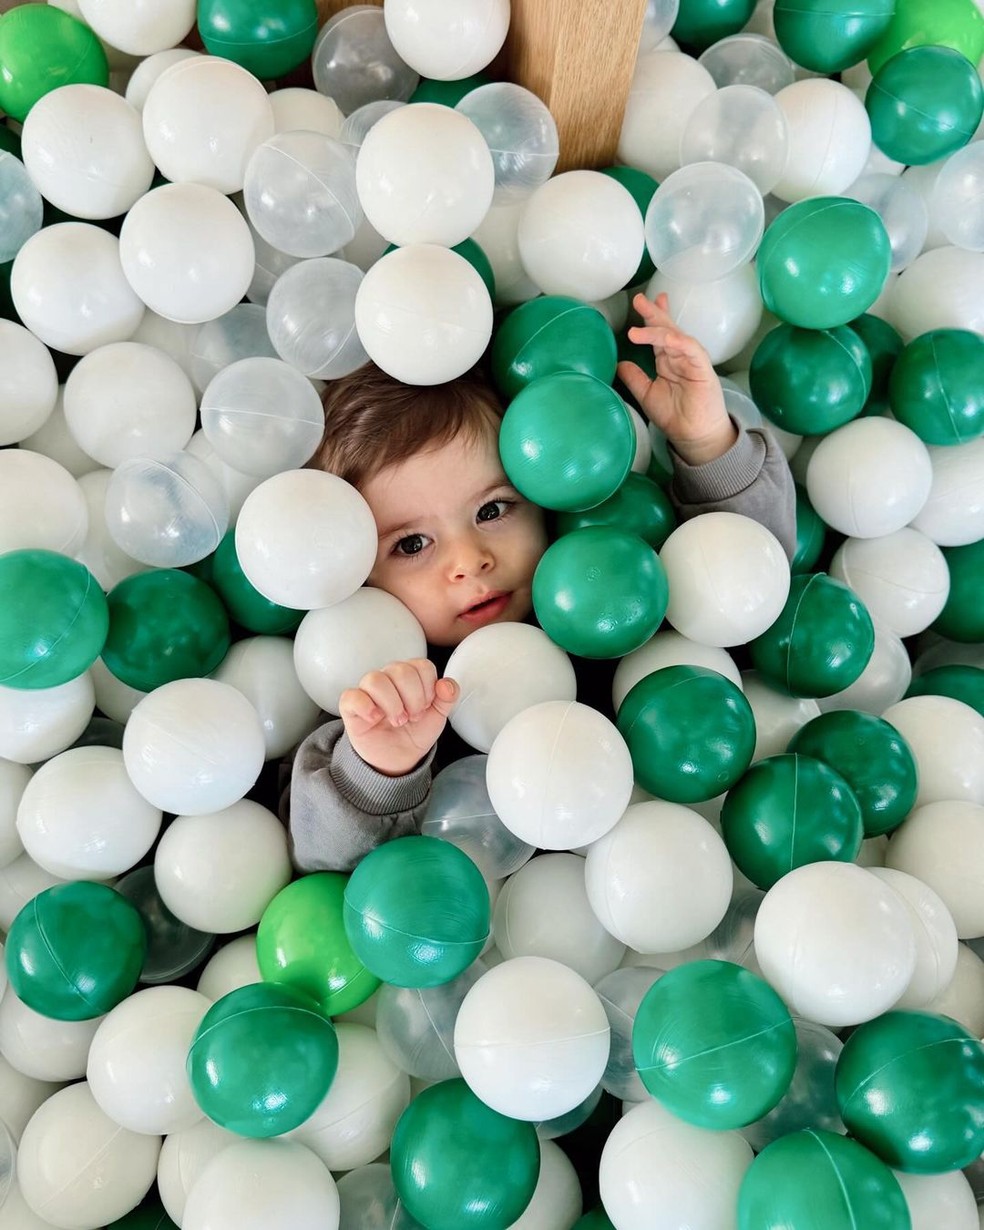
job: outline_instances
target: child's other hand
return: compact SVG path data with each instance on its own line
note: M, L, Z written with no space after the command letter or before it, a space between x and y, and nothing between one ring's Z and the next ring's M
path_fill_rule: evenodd
M458 685L449 678L438 679L435 665L425 658L391 664L365 675L357 687L343 692L339 704L340 715L353 748L364 761L385 775L400 776L413 770L428 753L442 732L458 698Z
M652 346L655 354L657 377L654 381L635 363L624 361L618 364L618 375L654 425L663 431L669 441L686 462L695 465L716 459L729 449L737 438L737 432L726 410L720 382L705 350L697 340L679 331L669 313L667 296L661 293L653 303L642 294L636 294L633 305L644 323L629 329L628 336L633 343Z

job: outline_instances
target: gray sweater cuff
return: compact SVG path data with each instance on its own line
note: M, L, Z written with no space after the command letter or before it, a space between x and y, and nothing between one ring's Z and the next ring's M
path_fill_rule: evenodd
M766 452L765 440L760 432L748 430L733 419L738 433L735 443L721 456L711 461L696 465L689 464L673 448L672 455L674 466L673 485L674 493L681 504L705 504L731 498L748 488L760 476Z
M431 784L431 766L436 750L436 745L413 771L395 778L381 773L364 761L353 748L344 731L334 746L331 762L331 777L340 795L368 815L379 816L412 810L424 802Z

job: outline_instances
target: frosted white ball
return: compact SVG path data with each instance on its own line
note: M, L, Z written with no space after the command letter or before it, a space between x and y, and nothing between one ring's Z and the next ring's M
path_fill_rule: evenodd
M754 264L745 263L720 279L708 282L684 281L670 278L658 269L646 288L646 295L653 299L660 293L667 293L671 313L679 327L697 339L707 351L712 363L721 364L740 355L756 335L763 317L763 305Z
M360 341L371 359L387 373L406 383L424 385L444 383L465 373L480 359L492 335L492 306L485 283L470 263L454 251L441 245L416 243L385 254L366 272L355 298L355 319Z
M46 345L71 355L84 355L102 345L130 338L140 322L145 306L124 275L119 239L96 225L79 221L49 225L27 240L14 259L10 285L12 301L24 325Z
M32 1115L44 1101L61 1087L58 1082L36 1080L19 1072L0 1056L0 1099L4 1107L4 1121L15 1141L18 1142L25 1126Z
M568 1230L581 1215L583 1208L583 1201L580 1183L574 1166L562 1149L551 1140L540 1139L540 1166L537 1183L530 1201L520 1218L510 1226L508 1230Z
M256 955L255 931L231 940L216 951L203 968L196 987L198 991L214 1001L233 990L262 980Z
M109 219L124 213L150 188L155 167L146 147L139 113L113 90L90 84L64 85L43 95L27 114L22 135L22 158L36 187L53 206L79 219Z
M979 1230L978 1208L974 1191L966 1175L958 1171L933 1175L909 1174L894 1170L894 1175L900 1186L908 1208L913 1230L932 1230L944 1224L948 1230Z
M83 357L69 375L65 385L64 408L67 425L80 447L101 465L112 469L126 459L140 456L161 458L185 447L195 428L197 404L191 381L175 360L161 350L141 343L120 342L103 346Z
M387 0L384 9L386 31L399 56L423 77L439 80L459 80L479 72L495 58L504 43L510 20L510 0Z
M214 1227L235 1227L239 1230L269 1230L271 1209L275 1209L277 1218L293 1230L336 1230L339 1224L339 1201L334 1179L324 1163L307 1147L293 1140L274 1139L270 1140L240 1140L221 1150L205 1167L189 1191L184 1211L182 1230L210 1230Z
M176 361L194 382L192 367L192 349L198 330L198 326L171 321L150 310L146 310L137 329L129 340L152 346L165 352Z
M124 730L123 753L128 773L142 795L166 812L199 816L225 808L240 800L255 782L263 765L264 751L263 731L255 708L233 687L209 679L187 678L165 684L145 696L134 709Z
M984 332L984 253L972 253L954 246L944 246L924 252L896 279L889 290L884 315L907 342L925 332L939 328L956 328Z
M24 549L42 549L73 556L83 544L88 530L88 507L78 482L63 466L42 455L23 448L0 451L0 552Z
M929 1004L929 1011L951 1017L961 1023L975 1036L984 1036L984 963L975 950L965 943L959 943L956 972L949 985ZM975 942L975 948L980 946Z
M873 538L848 538L835 553L829 568L830 575L846 583L862 601L872 617L900 637L912 636L926 629L942 611L950 591L950 579L946 560L941 550L924 535L909 526L881 537Z
M984 537L984 437L952 447L929 446L932 478L929 495L921 510L910 524L941 547L968 545Z
M74 437L70 432L65 418L63 402L64 386L60 386L53 411L38 430L20 440L21 447L43 455L63 466L74 478L78 479L100 468L98 463L80 448Z
M734 1224L739 1188L753 1157L752 1149L737 1131L712 1131L692 1126L671 1113L653 1098L629 1109L611 1131L602 1151L599 1170L600 1192L604 1207L618 1230L675 1230L682 1225L691 1230L714 1230Z
M266 319L270 337L279 356L306 376L322 379L334 379L351 373L364 364L368 358L355 328L355 299L363 278L363 270L351 261L329 258L303 261L284 271L274 284L267 298Z
M27 1205L40 1217L63 1230L94 1230L118 1219L136 1207L153 1183L161 1144L160 1136L139 1134L119 1127L98 1107L86 1082L59 1091L40 1107L26 1127L18 1150L17 1167L21 1192Z
M419 74L403 61L394 48L385 28L385 15L381 6L355 5L334 13L320 30L312 52L311 61L314 84L318 91L334 99L344 115L348 116L360 107L376 100L408 100L419 83Z
M386 983L380 988L376 1002L375 1024L379 1042L390 1059L413 1078L430 1082L458 1077L460 1073L453 1051L453 1028L462 1000L488 968L480 958L449 982L427 988L399 988Z
M356 687L363 675L395 661L404 661L427 656L426 638L416 618L401 601L385 591L367 586L331 606L309 611L302 620L293 642L294 665L302 688L317 706L333 715L339 713L339 696L345 689Z
M660 800L631 804L613 829L589 848L585 866L586 891L593 910L606 929L635 951L646 953L677 951L700 942L720 923L729 905L733 884L732 864L723 840L707 820L688 808Z
M597 1086L606 1066L609 1050L609 1024L601 1001L581 975L553 960L532 956L509 959L485 973L464 998L455 1023L454 1050L463 1078L481 1101L509 1117L536 1122L555 1118L577 1107Z
M548 701L530 707L510 719L497 736L489 752L486 777L491 802L500 819L515 835L537 847L557 850L572 849L593 842L613 828L627 806L632 791L632 765L627 745L613 723L598 711L578 702Z
M660 182L680 166L680 140L693 110L717 89L713 76L696 59L679 51L655 51L639 55L631 83L618 143L618 161L645 171Z
M479 628L458 645L448 660L444 673L460 685L460 697L450 718L451 727L471 746L486 753L505 724L524 709L546 701L574 701L576 697L576 677L569 657L538 628L520 623L507 623Z
M924 695L906 698L886 709L882 717L896 727L909 744L916 761L918 776L917 806L938 801L961 799L984 805L984 718L968 705L945 696Z
M410 1102L410 1081L408 1075L390 1059L380 1044L375 1031L363 1025L341 1022L335 1026L338 1045L338 1068L325 1098L300 1127L289 1133L289 1137L311 1149L331 1171L346 1171L370 1163L387 1150L397 1121Z
M251 73L231 61L210 55L181 60L163 72L148 92L142 112L143 133L150 154L162 175L172 183L192 182L215 189L223 195L243 189L247 165L255 149L274 134L274 112L264 87Z
M252 703L260 718L264 735L266 760L273 760L285 755L316 725L321 706L305 692L294 667L294 645L288 637L256 636L245 638L234 643L212 677L237 689Z
M916 945L916 959L914 972L907 988L894 1007L900 1009L927 1009L934 998L945 990L955 974L958 954L958 936L953 917L943 900L924 880L906 872L884 866L871 868L871 872L896 891L909 908Z
M149 91L160 75L173 65L185 60L202 54L187 47L173 47L153 54L141 60L129 77L124 96L128 104L138 112L142 112Z
M667 577L669 596L666 618L677 631L697 642L714 647L728 647L746 643L761 634L776 620L789 594L790 565L780 543L770 531L750 518L727 512L711 512L682 523L670 534L659 553Z
M125 725L136 706L148 693L129 686L110 672L101 658L97 658L88 671L92 678L95 693L96 705L100 712L112 720Z
M206 1118L202 1118L193 1126L169 1133L164 1140L158 1162L157 1179L158 1193L166 1212L177 1225L181 1226L188 1192L206 1166L220 1151L242 1138L225 1130Z
M786 86L774 96L786 118L789 142L789 152L783 173L771 192L782 201L793 202L812 196L839 194L855 182L864 168L871 148L871 125L864 105L850 89L838 82L825 78L806 78Z
M120 874L136 865L151 848L161 828L162 812L138 794L127 775L120 749L102 746L86 746L67 750L39 767L25 791L18 806L17 829L25 849L40 866L65 880L103 880Z
M247 358L278 358L268 330L266 311L260 304L240 303L220 317L197 326L189 326L194 332L188 355L191 379L201 394L213 379L231 364Z
M492 156L481 132L465 115L437 103L420 103L394 110L376 122L363 140L357 158L356 179L359 199L368 221L385 238L394 244L431 243L453 246L467 238L481 222L492 201L495 175Z
M844 534L859 538L873 538L889 534L907 525L918 514L928 498L932 483L932 465L927 446L907 426L886 418L871 416L853 420L821 438L807 465L806 487L812 505L826 524Z
M154 856L154 880L164 904L180 920L195 929L215 934L233 933L256 925L269 902L292 878L285 828L276 816L260 804L244 798L221 810L204 814L177 816L165 830Z
M219 457L200 428L192 437L185 451L204 462L218 482L227 499L229 507L229 521L231 525L237 520L243 504L248 494L264 480L260 476L245 475L229 466Z
M135 56L146 56L175 46L189 33L195 21L195 6L192 0L87 0L78 0L79 11L87 24L103 39L113 47Z
M537 296L541 291L525 272L520 257L517 237L518 223L525 206L525 199L517 202L494 203L472 237L481 247L488 258L493 270L495 281L495 301L497 306L511 306Z
M585 860L572 852L544 853L529 861L505 881L495 904L493 919L493 936L497 948L506 959L529 955L550 958L576 971L592 985L616 968L624 955L624 943L606 930L592 909L585 888Z
M20 764L33 764L46 759L66 749L82 734L92 715L95 704L95 693L91 673L87 671L74 679L52 688L32 690L0 687L0 756Z
M0 152L0 258L5 262L12 260L25 241L40 230L43 224L43 204L41 194L19 158L6 150Z
M919 879L938 895L951 915L959 938L976 938L984 934L984 912L981 889L984 884L984 807L980 803L958 800L947 800L917 806L890 838L885 866Z
M783 999L792 1013L834 1028L870 1020L891 1008L907 988L915 970L916 947L909 909L896 892L869 871L849 863L819 862L793 869L769 889L758 910L754 930L755 953L764 976Z
M99 1017L86 1021L61 1021L36 1013L19 999L9 986L0 1004L0 1054L13 1069L33 1079L49 1082L59 1082L75 1080L84 1076L89 1048L93 1037L103 1018Z
M276 132L302 130L319 133L336 139L340 137L344 118L336 102L330 97L313 89L293 87L288 87L272 91L267 97L273 109Z
M101 1110L113 1121L129 1131L160 1136L190 1127L203 1118L186 1075L187 1055L199 1024L212 1003L202 994L181 986L159 986L138 991L113 1008L103 1019L90 1044L86 1073L91 1093Z
M891 248L891 270L896 273L909 266L924 248L929 222L927 209L923 198L907 181L897 174L867 170L845 192L850 198L868 206L878 214L884 225Z
M315 470L294 470L273 476L259 485L245 500L236 525L235 545L239 562L248 580L268 600L296 609L308 610L331 605L352 595L366 579L374 563L377 549L377 532L370 507L354 487L334 475Z
M180 323L203 323L226 313L241 300L252 278L255 256L249 229L238 209L219 190L196 183L171 183L147 192L128 212L120 232L119 253L126 279L140 300L160 315Z
M742 677L732 657L724 649L699 643L674 630L660 630L640 648L624 656L619 662L613 678L612 691L613 704L617 711L633 686L647 675L657 670L674 665L694 665L714 670L742 688Z
M978 139L958 150L945 159L932 188L930 208L936 222L948 241L956 246L973 251L984 251L984 225L981 221L979 208L981 189L984 182L984 146L980 146L980 133Z
M12 321L0 320L0 446L16 443L41 429L55 407L58 388L58 377L53 360L46 346L25 327Z
M755 84L730 84L705 97L693 110L681 135L680 158L683 165L707 161L735 167L749 177L762 194L768 193L781 176L788 156L788 127L784 113L771 94Z
M612 178L594 170L572 170L556 175L531 193L520 216L517 237L522 264L529 277L547 294L565 295L589 301L603 299L626 286L635 274L645 247L643 220L638 207L626 188Z
M32 770L26 766L6 759L0 759L0 867L7 865L23 853L23 845L16 829L17 808L24 791L31 778Z
M912 679L912 666L906 646L898 635L876 622L874 626L875 638L872 656L857 680L846 689L827 697L819 698L817 702L821 712L843 709L857 709L879 716L890 706L902 699Z
M784 752L795 733L810 720L821 713L817 700L798 697L780 691L765 680L756 671L746 671L741 674L742 686L753 713L756 729L756 743L752 759L753 763L757 760Z
M556 124L549 110L535 93L511 82L493 82L470 90L456 105L456 109L473 121L482 133L492 154L495 170L495 201L521 199L548 179L555 169L559 153L559 138Z

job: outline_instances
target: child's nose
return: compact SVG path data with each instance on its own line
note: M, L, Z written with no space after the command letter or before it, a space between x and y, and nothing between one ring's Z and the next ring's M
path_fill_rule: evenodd
M451 557L451 573L455 579L462 579L488 572L493 567L494 557L487 543L480 537L464 536L455 542Z

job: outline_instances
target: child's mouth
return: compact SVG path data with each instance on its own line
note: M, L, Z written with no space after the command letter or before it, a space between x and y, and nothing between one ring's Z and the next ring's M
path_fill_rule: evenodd
M490 595L462 612L460 617L469 622L477 624L482 624L493 621L504 612L511 598L511 594L507 592Z

